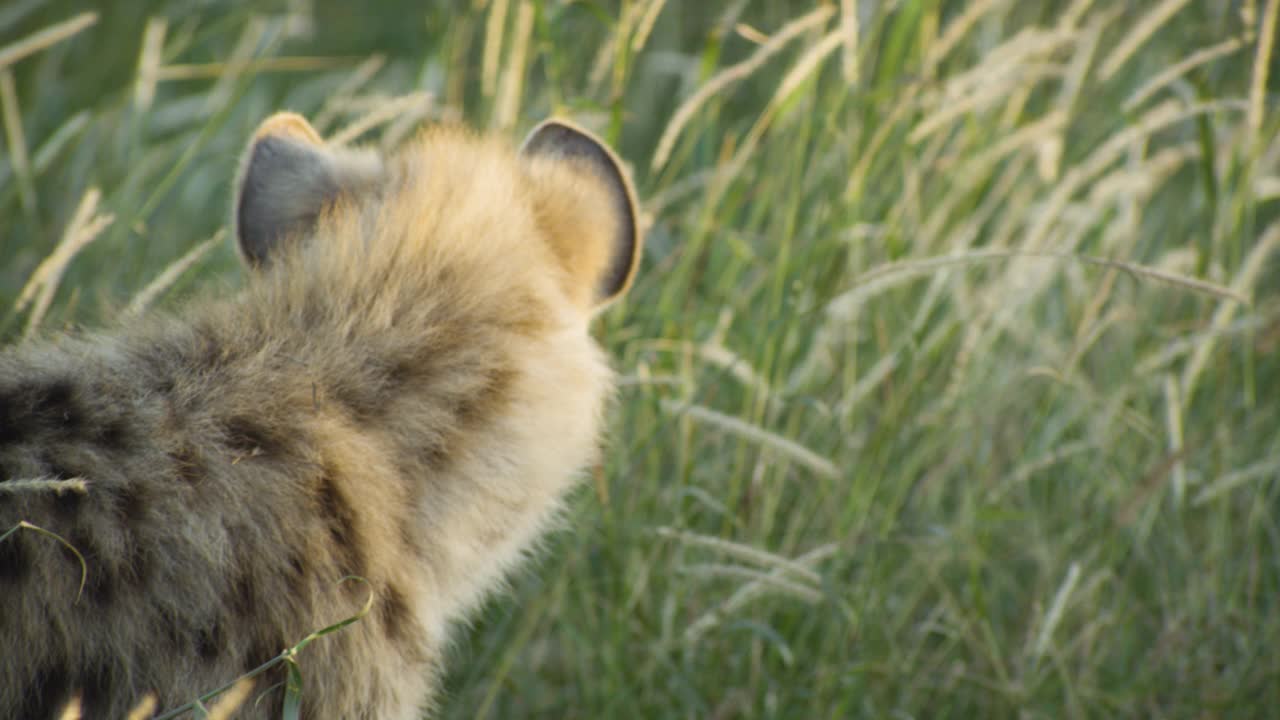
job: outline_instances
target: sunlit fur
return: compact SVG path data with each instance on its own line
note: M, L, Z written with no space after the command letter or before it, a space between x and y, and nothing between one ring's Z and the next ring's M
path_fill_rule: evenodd
M618 237L634 237L634 194L609 154L607 168L548 152L522 154L503 142L452 129L432 129L394 155L326 147L304 119L284 113L266 121L251 142L240 181L245 192L270 186L280 168L253 164L253 148L262 141L294 143L333 171L339 194L311 198L305 182L275 187L271 203L316 209L311 220L282 225L238 295L193 302L179 312L97 334L48 338L0 353L0 480L85 478L87 492L33 487L0 494L0 533L24 520L63 537L83 555L88 571L81 594L81 565L57 540L25 529L0 542L0 717L46 718L78 691L87 717L117 717L152 690L164 709L185 703L261 665L314 630L358 613L372 592L372 611L358 623L309 645L297 658L305 681L303 716L315 718L413 718L429 707L450 622L469 612L545 529L580 471L593 460L612 374L587 329L590 316L629 285L639 244L619 248ZM237 717L279 717L283 675L272 671ZM621 283L601 287L610 263L627 271ZM273 205L248 218L272 217ZM575 129L576 142L597 142Z

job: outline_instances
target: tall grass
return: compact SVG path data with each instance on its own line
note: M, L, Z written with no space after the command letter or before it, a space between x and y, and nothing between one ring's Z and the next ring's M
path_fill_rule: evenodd
M460 119L515 135L546 114L569 113L606 134L634 164L651 222L643 269L631 297L598 324L622 374L605 465L577 497L567 530L457 642L444 717L1271 717L1280 698L1280 441L1280 287L1274 267L1280 238L1280 62L1275 45L1278 1L1125 3L977 0L686 3L490 0L446 4L285 2L256 14L221 6L133 1L104 4L91 24L67 1L17 0L0 10L0 85L6 148L0 163L0 305L4 336L118 317L135 297L139 307L238 281L231 250L199 245L224 225L236 154L257 121L274 108L295 108L346 139L395 145L423 121Z

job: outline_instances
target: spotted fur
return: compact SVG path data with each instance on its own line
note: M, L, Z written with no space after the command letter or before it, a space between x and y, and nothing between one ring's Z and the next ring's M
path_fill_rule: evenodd
M78 693L87 717L120 717L147 693L156 693L161 709L180 705L251 670L318 628L355 614L373 592L373 609L361 621L306 648L298 658L306 681L302 715L313 718L413 718L429 707L449 624L474 607L547 526L578 472L595 457L599 424L612 379L603 355L587 333L591 314L628 288L639 251L634 192L614 156L590 134L554 120L537 128L521 150L455 129L431 129L395 155L327 146L302 117L282 113L265 121L245 153L234 215L238 248L252 271L238 296L195 302L176 314L97 334L49 338L0 352L0 532L24 520L63 537L86 561L83 588L80 561L55 539L23 530L0 542L0 717L46 718ZM276 718L281 704L280 674L267 674L237 718ZM84 491L65 485L21 481L85 479Z

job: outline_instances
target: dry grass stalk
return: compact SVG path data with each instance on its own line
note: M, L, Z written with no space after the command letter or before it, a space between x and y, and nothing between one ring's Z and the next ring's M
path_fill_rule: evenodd
M1143 17L1137 25L1126 32L1122 40L1102 62L1099 72L1099 78L1104 81L1110 79L1119 69L1154 33L1187 4L1190 0L1164 0Z
M0 67L0 112L2 112L5 136L11 165L18 180L18 188L24 211L29 215L34 214L36 208L34 182L25 134L22 126L19 102L12 73L8 67Z
M15 312L21 312L31 303L32 307L23 337L30 337L39 326L50 305L67 266L75 256L113 222L114 216L109 214L97 215L96 210L102 194L97 188L90 188L84 195L65 231L61 240L47 258L37 267L20 293L14 307Z
M1267 84L1277 25L1280 20L1280 0L1269 0L1265 8L1261 25L1262 31L1257 44L1251 84L1248 118L1248 127L1255 136L1261 131L1266 108Z
M6 68L24 58L77 34L97 22L99 15L95 12L85 12L65 21L47 27L0 49L0 69Z
M524 79L527 68L527 56L532 34L535 8L531 0L521 0L517 12L511 48L509 52L507 66L503 75L498 95L495 101L494 126L503 129L509 129L515 125L523 92Z
M498 70L506 23L509 0L494 0L490 7L484 35L485 39L482 59L481 86L483 95L487 98L492 97L497 89Z
M168 26L167 20L161 17L148 18L143 32L142 47L139 57L137 76L134 92L134 105L141 112L146 113L152 106L158 81L163 48Z
M171 263L149 284L137 293L123 314L127 316L138 316L191 267L200 260L222 240L225 234L224 230L219 230L210 238L199 244Z

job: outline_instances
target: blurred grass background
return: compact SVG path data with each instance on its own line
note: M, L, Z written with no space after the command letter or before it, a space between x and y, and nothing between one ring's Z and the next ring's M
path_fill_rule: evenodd
M1280 698L1280 481L1280 291L1275 258L1280 239L1280 54L1274 50L1278 0L1113 2L1034 0L667 1L469 0L359 4L323 0L244 4L210 2L11 0L0 8L0 314L0 337L11 342L42 328L111 322L141 294L168 306L240 282L229 243L173 265L225 225L237 156L256 123L276 108L302 111L325 132L392 146L421 122L459 119L516 137L546 114L567 113L605 134L632 163L653 224L637 288L597 326L622 375L605 466L576 497L570 527L457 640L442 717L1273 717ZM178 281L148 286L169 267Z

